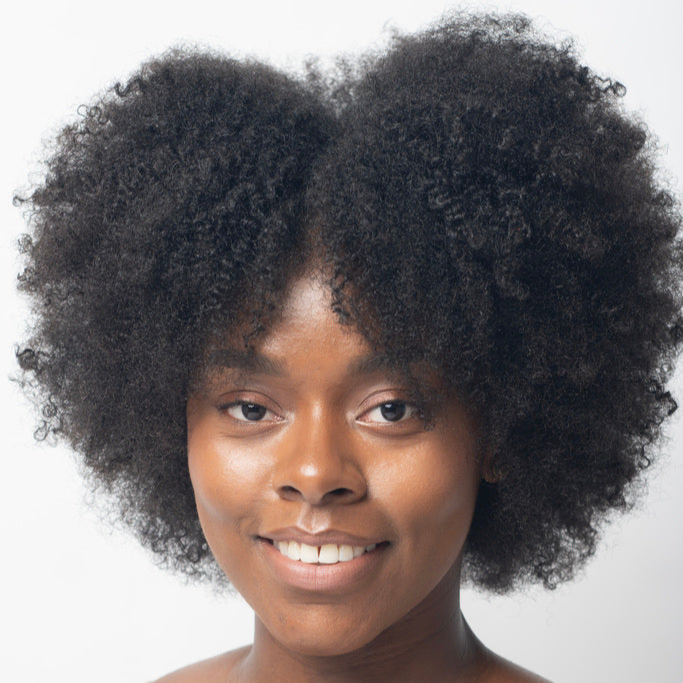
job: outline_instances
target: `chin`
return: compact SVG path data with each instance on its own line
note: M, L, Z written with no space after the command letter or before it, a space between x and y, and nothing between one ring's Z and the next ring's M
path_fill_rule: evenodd
M300 622L296 624L279 624L277 629L268 629L270 636L284 648L303 656L322 657L335 657L347 655L360 650L373 641L379 636L383 629L363 629L360 624L343 625L329 617L320 624L305 624Z

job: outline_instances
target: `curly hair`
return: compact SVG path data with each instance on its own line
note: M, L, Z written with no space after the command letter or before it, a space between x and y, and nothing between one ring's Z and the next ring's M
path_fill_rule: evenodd
M125 86L118 85L61 134L44 183L24 200L30 208L32 236L23 241L27 262L19 287L33 298L36 320L33 336L17 353L25 381L43 407L39 436L63 436L80 452L95 481L117 495L124 520L165 563L200 577L216 573L199 525L186 463L185 405L205 345L251 315L251 337L264 331L284 289L304 263L316 259L330 272L335 310L404 369L424 360L480 418L482 446L495 477L482 481L465 555L465 576L482 587L501 592L533 580L553 588L592 555L601 523L611 510L628 507L654 454L661 423L677 406L665 387L683 338L681 283L683 264L678 205L656 178L655 150L644 126L619 107L624 86L599 77L580 64L571 45L539 37L525 17L453 15L420 34L395 36L388 50L345 63L335 78L311 72L307 81L295 80L262 65L196 53L173 53L144 66Z

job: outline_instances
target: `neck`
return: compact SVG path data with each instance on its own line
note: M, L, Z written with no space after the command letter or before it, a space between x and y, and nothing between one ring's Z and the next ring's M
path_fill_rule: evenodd
M331 683L360 683L365 681L403 683L431 680L443 680L444 672L449 672L449 681L463 680L481 654L480 645L469 629L460 611L459 596L459 571L456 566L423 601L396 623L358 650L340 655L326 656L302 654L285 647L274 639L260 620L256 616L254 645L242 664L239 680L254 682L265 681L308 683L323 681Z

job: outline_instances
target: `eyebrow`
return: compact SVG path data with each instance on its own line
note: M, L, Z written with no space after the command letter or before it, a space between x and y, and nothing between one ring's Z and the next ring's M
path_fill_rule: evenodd
M234 369L249 372L281 377L287 374L284 364L257 352L230 348L224 348L212 352L209 357L209 365L229 369ZM361 357L353 361L348 368L351 375L366 375L382 370L397 371L395 365L386 354L380 353Z
M350 364L349 370L351 374L356 375L372 374L374 372L381 370L388 370L393 372L397 371L395 363L390 360L389 356L383 353L376 353L358 358Z
M209 356L209 365L225 368L241 370L249 372L281 377L287 374L283 365L278 361L269 358L261 354L250 351L243 351L227 348L214 351Z

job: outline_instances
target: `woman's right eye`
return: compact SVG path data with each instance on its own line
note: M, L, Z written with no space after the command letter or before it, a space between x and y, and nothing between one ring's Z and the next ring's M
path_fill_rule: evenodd
M275 415L272 411L261 405L245 401L235 401L224 408L225 412L235 419L242 422L260 422L266 420L271 420L275 419Z

